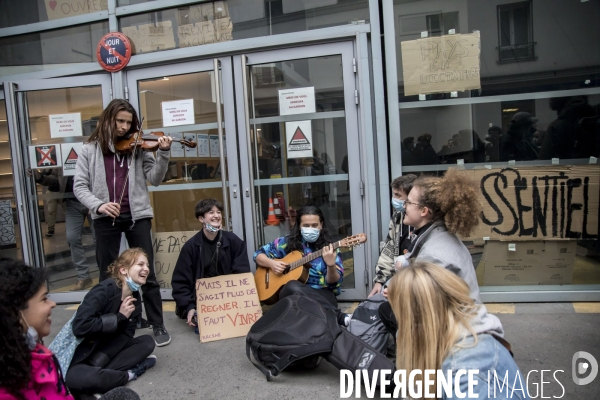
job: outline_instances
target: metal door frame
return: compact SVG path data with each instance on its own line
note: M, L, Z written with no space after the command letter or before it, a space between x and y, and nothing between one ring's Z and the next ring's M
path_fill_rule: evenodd
M298 59L302 59L336 55L342 55L342 70L344 86L345 113L348 149L348 158L356 161L348 163L349 171L350 198L353 233L365 232L364 214L363 210L364 202L362 189L363 173L361 166L361 157L359 123L359 111L356 99L358 86L354 60L354 43L350 41L331 43L264 51L233 56L235 91L237 103L238 140L240 141L240 149L249 150L240 152L240 165L249 172L241 175L244 212L244 223L247 228L246 239L248 250L248 256L251 260L257 244L257 223L254 203L255 181L253 177L249 135L250 117L248 109L247 82L247 66ZM341 300L366 298L366 290L367 286L363 284L363 278L367 264L367 257L366 246L354 248L354 267L355 287L351 289L342 289L342 294L337 298ZM351 146L350 143L358 143L360 146ZM255 270L254 263L250 263Z
M92 75L36 80L30 80L11 82L3 82L7 112L7 118L11 151L11 157L13 164L13 176L15 187L15 194L23 254L23 262L36 267L45 267L45 258L43 253L42 236L38 223L37 208L33 206L32 201L37 200L36 191L36 185L32 178L28 180L25 170L30 166L27 150L23 143L30 139L28 110L25 96L25 92L68 88L96 86L101 86L103 108L107 106L112 97L111 74L96 74ZM63 303L82 301L87 291L79 292L60 292L52 293L53 300Z
M227 152L228 156L226 165L229 191L228 195L224 200L230 204L230 217L232 232L242 238L244 237L244 231L241 200L239 195L239 169L237 157L238 150L237 145L237 140L233 140L236 132L232 82L231 77L232 73L231 58L227 57L210 59L130 70L126 72L126 94L128 93L130 102L139 114L139 97L137 87L137 82L144 79L189 74L193 73L215 71L215 61L220 65L221 74L223 78L221 83L223 108L223 124L225 131L232 139L226 141ZM211 123L200 129L218 129L218 123ZM192 189L196 184L206 187L207 183L189 184ZM173 127L173 131L180 131L183 127ZM214 187L222 187L222 183L215 183L210 185L218 184ZM163 129L167 134L170 129ZM219 83L218 75L215 82Z

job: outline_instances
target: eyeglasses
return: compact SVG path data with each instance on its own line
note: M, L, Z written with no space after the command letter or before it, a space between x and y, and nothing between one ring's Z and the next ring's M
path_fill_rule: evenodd
M404 203L406 204L410 204L420 207L424 207L424 206L418 203L411 202L407 200L405 200Z

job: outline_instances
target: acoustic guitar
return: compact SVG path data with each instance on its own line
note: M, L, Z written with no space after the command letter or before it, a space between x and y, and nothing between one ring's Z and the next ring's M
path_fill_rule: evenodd
M297 280L303 283L307 282L309 276L310 262L322 256L324 250L322 249L302 257L301 251L293 251L281 259L274 260L284 262L287 266L282 275L277 275L269 268L262 267L258 265L254 276L259 299L262 302L269 305L278 301L279 296L279 292L286 283L293 280ZM345 247L356 247L361 245L367 241L367 237L363 232L346 238L332 244L334 249Z

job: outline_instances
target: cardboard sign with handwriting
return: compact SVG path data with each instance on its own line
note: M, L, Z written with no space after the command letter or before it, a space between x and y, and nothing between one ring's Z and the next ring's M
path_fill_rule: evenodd
M199 232L191 231L179 231L177 232L167 232L153 233L154 266L157 280L162 289L172 289L171 285L172 275L181 250L186 241Z
M480 79L480 36L478 32L467 34L457 34L423 38L415 40L401 42L402 60L404 83L404 91L406 96L420 94L462 91L481 88Z
M225 275L212 278L200 279L196 281L197 308L200 339L202 343L236 337L246 336L252 325L263 315L257 293L253 274L249 273Z
M499 169L483 169L466 171L466 174L479 183L481 200L483 208L479 224L467 240L481 239L486 237L490 240L546 240L569 239L573 240L598 239L598 212L600 205L600 165L554 165L539 167L510 167Z

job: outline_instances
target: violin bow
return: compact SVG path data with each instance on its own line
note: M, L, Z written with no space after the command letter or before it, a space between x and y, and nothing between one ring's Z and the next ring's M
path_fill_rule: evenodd
M143 117L139 122L137 136L139 137L134 140L134 146L132 156L128 162L127 172L118 204L121 205L124 194L125 189L126 189L129 176L129 172L131 164L134 160L136 156L138 144L138 140L141 134L142 138L143 136L142 128L143 122L145 117ZM116 216L113 220L112 226L115 226ZM125 157L128 155L124 155Z

